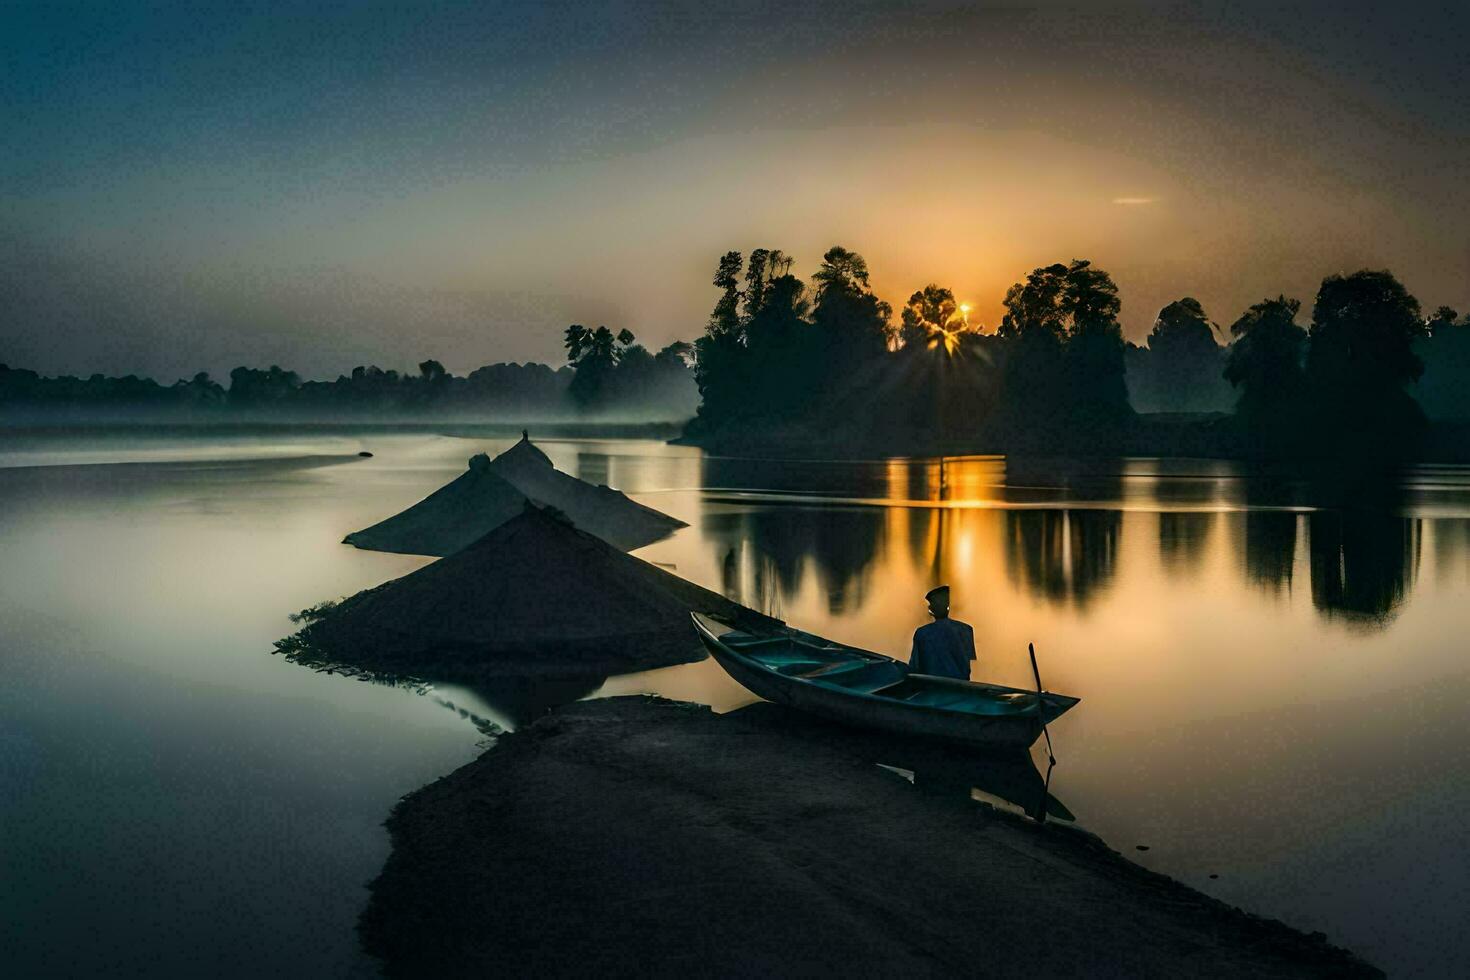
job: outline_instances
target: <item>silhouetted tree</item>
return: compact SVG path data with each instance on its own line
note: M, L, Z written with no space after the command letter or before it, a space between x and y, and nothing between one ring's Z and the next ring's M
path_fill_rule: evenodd
M740 251L730 251L721 256L712 283L722 291L707 322L705 334L695 342L695 377L701 400L692 431L716 429L731 422L737 416L744 401L745 389L744 353L745 339L740 313L741 292L739 286L744 261Z
M871 291L866 263L861 255L835 245L826 252L813 278L813 302L810 317L812 342L803 376L792 381L809 389L819 418L840 420L849 426L853 420L873 413L871 392L883 371L892 335L890 306Z
M219 406L225 402L227 396L223 387L212 380L208 372L198 372L188 381L180 380L173 385L171 390L188 406L195 408Z
M1068 318L1063 300L1068 267L1060 264L1033 270L1024 281L1011 286L1004 299L1005 312L997 334L1008 342L1003 384L1003 412L1006 421L1012 425L1059 421L1066 417L1068 396L1063 360Z
M1251 427L1281 427L1296 424L1303 403L1304 379L1302 359L1308 333L1294 321L1301 307L1298 300L1280 296L1253 305L1230 328L1234 341L1229 349L1224 377L1241 392L1236 409L1238 415Z
M743 394L746 415L786 423L800 420L824 393L820 347L807 316L810 307L805 284L793 274L784 273L764 284L760 308L751 307L745 327L746 342L744 378L748 379Z
M1074 260L1068 271L1064 300L1071 313L1072 327L1067 349L1067 360L1076 416L1082 419L1112 420L1131 414L1125 380L1124 349L1121 328L1117 320L1121 307L1116 285L1106 272L1093 268L1086 261Z
M695 358L695 346L687 341L675 341L662 348L655 356L656 361L670 368L677 367L687 369L693 366Z
M722 256L712 283L723 291L711 315L707 329L709 334L716 336L739 336L740 330L739 308L740 296L739 284L743 263L741 252L731 251Z
M779 249L754 249L748 263L742 263L740 253L731 252L722 257L713 281L722 291L704 335L696 344L696 376L701 396L700 410L692 431L713 430L749 424L757 420L788 423L800 420L825 391L824 381L831 376L818 335L808 317L811 306L804 283L789 272L793 260ZM743 267L745 289L736 289Z
M433 411L447 403L453 380L442 364L433 358L418 363L418 378L406 377L388 397L392 407L414 414L420 414Z
M254 407L285 402L295 390L301 386L300 377L294 372L284 370L277 365L271 365L266 371L240 366L230 372L231 383L227 397L232 405Z
M435 360L425 360L416 374L361 365L331 381L302 381L297 374L275 366L265 369L241 367L232 371L228 392L203 372L167 387L138 377L42 378L34 372L0 367L0 404L10 415L21 409L98 419L120 414L130 417L229 412L252 416L311 418L428 413L477 416L555 417L568 411L567 391L575 373L568 368L558 372L543 364L494 364L477 369L467 378L455 378ZM680 346L671 345L671 353L663 359L645 356L646 371L629 370L627 381L609 394L609 406L645 417L676 418L693 409L696 396L689 366L679 355Z
M1069 265L1058 264L1033 270L1025 281L1012 286L1005 297L1006 313L998 334L1009 341L1005 377L1004 405L1007 422L1049 428L1061 424L1086 427L1118 421L1131 413L1125 384L1124 345L1117 318L1120 308L1116 285L1105 271L1093 268L1087 260L1075 260Z
M1415 348L1424 363L1424 371L1416 386L1415 395L1426 415L1433 419L1470 419L1470 313L1461 319L1455 310L1442 305L1426 324L1426 335L1416 342Z
M912 294L900 313L900 349L891 357L882 395L887 413L925 436L947 438L965 432L978 432L992 413L997 388L995 339L970 326L965 311L950 289L931 283Z
M1434 314L1426 320L1426 331L1430 336L1438 329L1446 327L1453 327L1459 315L1455 309L1446 305L1442 305L1436 309Z
M593 330L579 324L573 324L566 329L564 345L568 352L569 365L576 371L568 391L577 406L585 409L600 401L609 378L636 338L626 328L615 335L604 325Z
M942 344L951 350L957 343L957 334L966 326L963 312L950 289L930 283L910 296L901 313L900 339L904 348L912 350Z
M1404 389L1423 373L1423 363L1413 351L1414 341L1426 335L1418 301L1387 271L1363 271L1347 276L1333 275L1323 280L1314 305L1306 366L1307 376L1320 428L1350 436L1357 445L1386 450L1399 448L1403 436L1422 425L1423 413Z
M597 403L610 412L646 416L650 411L686 418L692 415L697 405L698 397L687 358L692 356L692 345L682 342L673 342L655 355L639 344L631 343L622 349L615 368L604 380Z
M1156 411L1183 412L1200 412L1224 410L1229 407L1229 389L1221 377L1226 355L1216 339L1216 327L1209 319L1199 301L1190 296L1166 305L1161 311L1147 340L1146 354L1135 355L1129 366L1129 387L1134 396L1134 407Z
M570 384L576 375L568 369L556 370L547 365L531 363L523 364L499 363L480 367L470 373L459 387L462 391L462 405L467 409L504 414L553 414L564 409Z
M823 348L824 361L830 365L835 377L840 377L880 358L888 351L891 333L891 307L871 291L866 263L862 256L839 246L833 246L824 254L821 265L813 276L815 292L812 320Z
M845 292L860 292L869 289L869 271L862 256L843 247L834 245L824 254L821 266L812 276L820 301L830 289Z
M746 323L754 318L766 306L766 293L772 283L788 275L794 260L779 249L758 248L752 251L746 269L746 288L743 295Z

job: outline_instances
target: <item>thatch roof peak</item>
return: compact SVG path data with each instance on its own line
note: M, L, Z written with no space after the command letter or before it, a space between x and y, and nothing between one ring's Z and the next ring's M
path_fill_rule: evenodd
M554 465L548 456L530 440L528 432L523 430L522 438L509 449L496 456L492 462L508 466L529 464L542 466L554 469Z
M520 512L526 499L557 508L574 524L624 550L632 550L666 537L685 523L632 500L619 491L581 481L556 469L549 458L524 435L516 445L492 459L483 452L469 458L466 473L411 507L375 525L348 535L343 541L361 548L391 552L444 556L463 548Z

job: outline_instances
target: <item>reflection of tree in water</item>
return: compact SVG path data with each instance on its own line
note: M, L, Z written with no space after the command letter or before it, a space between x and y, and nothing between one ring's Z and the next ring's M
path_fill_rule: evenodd
M1066 518L1065 512L1048 510L1012 510L1006 512L1006 531L1007 569L1012 582L1052 601L1063 601L1067 595L1067 574L1064 566Z
M912 462L906 467L907 498L911 500L938 500L941 496L944 480L942 469L943 460L930 463Z
M1278 592L1291 586L1295 556L1298 515L1292 511L1270 510L1248 510L1244 517L1244 570L1247 581L1256 586Z
M1442 581L1452 581L1456 572L1463 577L1470 568L1470 519L1438 519L1433 522L1433 538L1437 577Z
M809 532L809 552L814 560L820 582L827 594L830 611L837 614L850 606L860 606L865 596L871 567L880 551L884 522L883 512L873 509L823 509L809 515L802 524ZM769 529L784 538L787 530L773 526ZM764 550L776 547L776 540L768 539Z
M1173 574L1192 574L1198 571L1205 552L1204 546L1216 516L1209 512L1172 512L1166 511L1159 514L1159 547L1162 560L1167 569Z
M1331 618L1339 616L1358 625L1387 626L1414 585L1421 551L1421 520L1391 514L1350 510L1315 512L1308 517L1310 563L1313 604Z
M933 508L915 508L907 512L907 534L910 559L920 576L925 588L942 583L958 584L968 581L973 570L970 566L968 550L960 545L967 539L973 540L980 532L980 525L989 523L996 518L991 511L937 507Z
M759 608L773 608L773 599L792 600L800 586L801 574L808 558L813 563L820 587L826 592L830 611L836 614L863 602L872 566L880 552L884 527L884 512L875 508L819 508L788 506L775 506L735 514L713 515L706 520L706 531L713 531L727 549L723 562L724 588L731 597ZM743 596L747 568L756 596Z
M779 562L768 555L758 554L753 557L753 580L751 601L754 608L776 618L783 618L783 597L790 591L794 591L795 585L783 589L783 581L795 581L782 573L787 566L786 560Z
M914 508L908 512L907 528L909 553L916 567L928 567L930 580L936 585L945 577L948 570L943 560L944 543L950 530L951 512L944 508Z
M1244 466L1241 487L1247 509L1244 516L1243 569L1247 583L1272 592L1289 591L1293 580L1299 513L1287 508L1313 504L1309 486L1300 479L1293 479L1277 465L1256 464Z
M1114 510L1068 511L1069 536L1072 562L1072 593L1079 605L1084 604L1097 592L1110 583L1116 567L1122 522L1122 512Z
M1350 461L1306 466L1262 466L1250 468L1244 487L1246 505L1244 553L1244 572L1251 583L1278 590L1292 582L1300 516L1286 507L1316 507L1306 518L1312 604L1325 616L1367 626L1386 627L1415 585L1422 546L1422 520L1402 516L1405 498L1403 473Z
M779 547L769 551L762 550L760 545L770 537L762 529L770 512L763 510L707 514L703 523L704 532L717 540L724 551L722 558L722 585L728 598L759 609L764 598L776 593L790 597L799 587L805 552L801 547ZM747 595L746 577L753 578L757 595Z
M1053 602L1072 602L1082 607L1110 583L1116 567L1122 522L1122 513L1115 510L1064 510L1006 510L1006 554L1008 575L1013 583Z
M721 579L722 591L725 596L739 602L741 592L740 561L736 544L730 544L721 562Z
M1054 602L1065 602L1083 606L1110 583L1115 572L1122 524L1121 510L1086 508L1082 509L1026 509L1006 511L1006 542L1007 570L1012 582ZM1122 500L1124 464L1117 460L1028 459L1017 457L1006 460L1006 482L1025 486L1064 488L1073 499L1105 502Z
M1215 513L1209 509L1218 496L1217 471L1208 469L1201 471L1195 465L1184 469L1163 459L1148 464L1146 474L1138 472L1138 466L1123 465L1135 482L1142 483L1141 476L1151 477L1146 490L1161 507L1159 518L1159 550L1161 561L1170 574L1192 574L1198 571L1205 554L1205 544L1216 519Z

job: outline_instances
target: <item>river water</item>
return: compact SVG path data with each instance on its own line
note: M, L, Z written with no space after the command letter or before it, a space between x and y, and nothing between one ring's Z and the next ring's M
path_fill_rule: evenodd
M540 440L559 468L619 488L691 525L638 555L810 631L903 657L932 584L952 585L955 615L976 627L977 678L1029 686L1026 644L1034 641L1047 687L1084 698L1052 731L1058 759L1051 791L1085 826L1134 859L1231 903L1328 935L1398 975L1470 976L1466 742L1470 732L1470 467L1419 467L1400 472L1258 472L1216 461L948 459L781 463L709 457L697 450L632 440ZM291 611L412 571L427 559L362 552L339 544L343 534L398 511L458 474L473 451L506 449L510 442L415 433L296 430L0 434L0 869L0 944L8 963L28 973L372 974L352 928L388 849L381 822L398 797L470 760L534 701L648 691L731 709L751 699L710 661L542 692L411 691L309 672L269 654Z

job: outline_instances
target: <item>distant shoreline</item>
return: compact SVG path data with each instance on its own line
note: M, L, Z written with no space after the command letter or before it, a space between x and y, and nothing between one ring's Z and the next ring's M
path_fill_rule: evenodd
M98 420L10 423L0 420L0 436L84 436L89 434L134 432L160 436L175 435L193 436L203 433L240 434L280 434L326 432L346 434L381 433L432 434L468 438L517 438L527 429L541 438L616 438L672 440L682 432L685 422L518 421L508 422L402 420L398 421L225 420L207 419L196 421L168 421Z
M679 436L672 443L698 447L713 454L776 459L787 458L842 459L975 455L1031 457L1216 459L1245 462L1290 460L1305 464L1338 462L1415 463L1470 463L1470 420L1431 421L1414 445L1395 445L1393 455L1374 457L1359 450L1345 453L1301 436L1273 447L1259 444L1227 414L1167 415L1139 415L1132 422L1094 431L1014 432L979 432L963 437L938 437L919 432L817 433L797 428L779 432L728 431Z
M709 454L774 460L789 459L851 460L980 455L1026 457L1209 459L1245 462L1295 462L1304 464L1346 462L1407 464L1470 463L1470 420L1431 421L1417 444L1390 458L1325 452L1315 455L1295 443L1269 451L1254 444L1229 415L1142 414L1128 424L1101 432L1025 433L985 433L937 438L927 433L894 431L851 433L800 429L709 432L691 435L686 421L622 422L617 421L333 420L108 420L0 422L0 437L81 437L104 433L132 433L160 436L235 435L329 433L348 435L376 433L434 434L457 438L518 438L524 429L541 439L643 439L702 449Z

